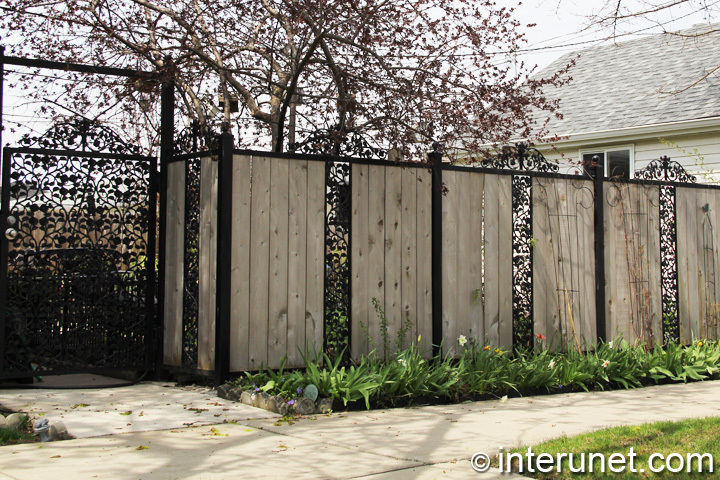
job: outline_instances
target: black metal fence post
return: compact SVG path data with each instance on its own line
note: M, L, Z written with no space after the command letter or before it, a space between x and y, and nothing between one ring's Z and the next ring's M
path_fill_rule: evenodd
M216 292L215 373L215 382L217 386L228 378L230 367L230 326L231 318L230 305L231 277L232 213L232 186L234 137L226 131L220 135L220 141L218 159L217 243Z
M442 267L442 217L443 183L442 155L439 144L435 143L433 147L434 151L428 155L432 168L432 188L431 221L432 240L431 244L432 310L432 334L433 356L443 355L441 346L443 338L442 318L443 314Z
M172 61L170 57L166 57L165 61L168 75L163 81L161 95L161 131L160 154L160 170L158 191L159 199L158 265L157 302L156 320L155 329L157 333L153 340L156 353L155 363L156 369L156 375L160 375L164 361L164 287L165 283L166 241L167 227L166 223L167 207L167 181L168 159L172 153L174 140L175 82L174 70L172 70Z
M596 162L595 168L594 189L594 225L595 247L595 275L596 311L596 336L598 342L603 342L607 340L605 300L605 289L606 285L605 270L605 262L604 211L604 166L598 162L599 158L597 156L592 159Z

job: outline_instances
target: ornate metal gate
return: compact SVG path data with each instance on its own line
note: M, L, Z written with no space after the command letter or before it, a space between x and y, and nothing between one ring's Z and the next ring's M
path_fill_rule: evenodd
M155 158L141 155L139 147L125 143L111 129L83 120L77 120L55 126L40 137L25 137L16 148L5 148L3 154L1 211L0 272L0 378L25 377L38 374L54 374L152 368L153 357L156 286L156 244L157 162Z

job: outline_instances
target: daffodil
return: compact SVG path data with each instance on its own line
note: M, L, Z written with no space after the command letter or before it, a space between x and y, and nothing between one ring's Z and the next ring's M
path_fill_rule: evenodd
M697 345L700 347L701 347L703 346L703 342L701 341L699 341Z
M464 347L468 341L466 337L465 336L461 334L458 338L458 342L460 346Z
M495 350L496 355L497 353L498 355L503 353L501 349L497 348Z
M609 341L611 342L607 342L608 347L611 349L613 348L613 341Z
M484 350L489 350L492 348L488 345L484 347Z
M399 363L404 367L408 366L407 365L407 361L403 358L399 358L401 359L398 359L398 363Z
M549 364L548 367L550 369L554 368L556 363L554 359L552 359Z
M610 363L609 361L605 360L604 362L603 360L602 366L603 368L607 368Z

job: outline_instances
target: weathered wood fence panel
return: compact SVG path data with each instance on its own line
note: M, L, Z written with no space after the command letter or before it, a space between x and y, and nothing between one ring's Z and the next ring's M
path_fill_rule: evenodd
M662 304L660 256L660 228L659 187L613 182L607 182L604 189L605 206L604 211L606 295L606 322L608 338L622 338L630 342L641 341L652 345L656 342L662 342Z
M183 305L184 272L185 186L185 162L176 162L168 165L167 180L168 184L167 195L167 203L165 255L164 315L163 356L163 361L165 365L178 367L182 365Z
M324 217L325 213L324 176L324 162L243 155L235 155L233 159L233 206L231 301L231 371L258 369L261 364L276 369L287 352L286 368L303 366L302 354L307 349L321 351L323 342Z
M442 176L448 193L443 199L443 269L442 274L443 308L443 353L458 351L457 340L461 334L498 346L509 347L512 342L512 243L507 241L512 235L511 177L485 174L471 171L448 171Z
M204 157L201 161L199 231L199 269L198 282L199 286L198 301L198 369L203 370L214 371L215 365L216 292L217 250L217 233L218 167L216 160Z
M720 282L717 277L720 273L718 229L720 225L720 191L676 186L677 241L680 328L681 342L688 343L700 338L717 338L720 333Z
M431 235L429 222L424 217L430 214L431 181L429 172L425 169L407 167L354 164L352 168L351 263L352 267L351 284L351 349L353 358L358 359L374 349L379 356L385 355L380 318L372 303L374 298L384 311L387 322L387 333L391 351L395 351L395 344L400 330L405 331L404 342L406 346L420 336L426 339L424 344L429 345L432 330L431 289L431 272L427 265L431 250Z
M533 273L534 331L545 336L548 343L556 346L568 342L578 346L594 342L596 335L594 238L593 182L588 180L534 178L532 187L533 247Z

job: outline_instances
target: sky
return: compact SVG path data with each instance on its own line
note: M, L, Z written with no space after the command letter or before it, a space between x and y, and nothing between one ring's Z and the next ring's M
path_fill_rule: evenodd
M604 4L604 0L526 0L517 8L515 17L523 24L536 23L536 27L524 30L528 41L525 51L518 56L518 61L523 61L528 66L538 65L538 71L566 53L593 46L609 41L610 31L593 27L586 29L590 23L589 17ZM621 26L623 33L633 33L616 40L622 41L662 32L663 28L669 31L683 30L701 23L720 22L720 0L689 0L683 4L661 13L649 19L634 19ZM518 3L506 0L498 0L499 5L512 6ZM636 6L643 0L624 0L628 6Z

